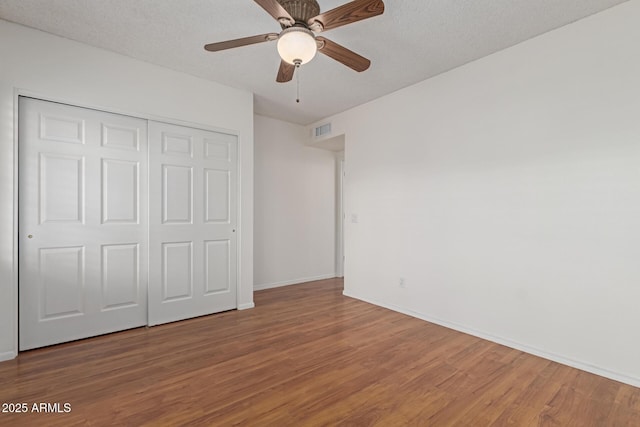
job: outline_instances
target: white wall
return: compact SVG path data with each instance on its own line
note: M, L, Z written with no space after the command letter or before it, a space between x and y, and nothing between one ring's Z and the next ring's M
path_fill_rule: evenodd
M640 0L632 1L331 118L335 134L346 133L346 239L345 294L363 299L631 384L640 386L640 54ZM358 214L358 223L349 222L352 214ZM399 287L399 277L405 278L406 288Z
M0 195L0 360L13 357L17 349L17 293L16 244L14 240L14 229L16 222L16 207L14 203L14 188L16 175L14 137L16 90L51 99L149 118L164 118L230 130L238 133L240 149L240 183L242 194L240 202L240 252L239 303L242 308L253 306L253 227L253 99L251 93L234 89L57 37L0 20Z
M255 289L261 289L326 278L335 277L335 213L336 205L335 180L336 160L333 152L305 146L308 136L307 130L301 126L262 116L256 115L254 119L255 137L255 191L254 267Z

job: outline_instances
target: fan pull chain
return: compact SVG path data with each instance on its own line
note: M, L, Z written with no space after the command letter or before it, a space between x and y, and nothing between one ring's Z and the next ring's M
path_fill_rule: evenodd
M298 104L300 101L300 64L296 64L296 68L295 72L296 76L297 94L296 101Z

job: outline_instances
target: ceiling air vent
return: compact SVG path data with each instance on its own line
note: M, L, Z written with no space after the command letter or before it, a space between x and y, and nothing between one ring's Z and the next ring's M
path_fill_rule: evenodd
M317 138L331 133L331 123L327 123L327 124L322 125L315 128L315 137Z

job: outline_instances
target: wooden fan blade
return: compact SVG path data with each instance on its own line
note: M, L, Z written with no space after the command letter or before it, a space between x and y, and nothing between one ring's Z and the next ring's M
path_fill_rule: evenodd
M295 21L287 11L275 0L253 0L275 19L281 24L287 27L292 26Z
M282 60L279 68L276 81L280 83L290 82L293 78L295 70L295 66L288 63Z
M320 36L315 39L321 42L322 46L319 50L319 52L326 55L358 72L366 71L370 67L371 61L348 49L332 41Z
M330 30L348 24L383 14L385 8L382 0L355 0L326 12L308 20L307 22L311 29L316 32ZM321 28L313 24L317 22L321 23Z
M208 44L204 46L205 50L213 52L234 48L269 41L275 40L278 38L278 34L274 33L269 33L267 34L259 35L238 39L215 43Z

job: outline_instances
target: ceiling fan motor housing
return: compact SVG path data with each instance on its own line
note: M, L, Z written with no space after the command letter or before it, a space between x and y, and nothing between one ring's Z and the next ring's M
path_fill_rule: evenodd
M305 28L308 20L320 14L320 8L318 2L315 0L277 0L280 5L285 9L296 22L296 24L304 24Z

